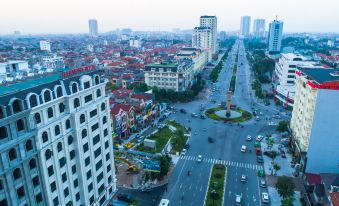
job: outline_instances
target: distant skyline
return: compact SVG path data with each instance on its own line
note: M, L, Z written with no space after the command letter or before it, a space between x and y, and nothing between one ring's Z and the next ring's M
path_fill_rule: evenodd
M339 0L324 0L320 1L308 0L193 0L100 0L93 1L89 0L4 0L0 14L0 34L13 34L14 30L19 30L23 34L31 34L88 33L88 19L97 19L99 33L116 30L118 28L130 28L135 31L172 31L173 28L188 29L192 29L199 24L199 17L202 15L216 15L218 18L218 31L235 31L240 29L240 16L251 16L251 20L261 18L266 20L266 31L268 28L268 23L275 19L277 14L279 20L284 21L284 32L335 32L339 33Z

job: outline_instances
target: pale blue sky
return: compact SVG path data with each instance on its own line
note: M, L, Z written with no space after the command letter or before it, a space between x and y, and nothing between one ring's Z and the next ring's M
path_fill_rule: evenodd
M284 21L284 31L289 32L339 32L339 0L224 0L0 0L1 9L0 14L0 34L4 34L13 33L14 30L19 30L23 33L69 33L88 32L88 19L95 18L98 20L99 32L103 32L113 30L117 28L131 28L134 30L165 30L170 31L174 28L191 29L199 24L199 15L217 15L218 19L218 30L234 31L239 29L240 20L240 16L245 15L252 16L252 22L254 18L264 18L267 22L273 20L277 14L278 18Z

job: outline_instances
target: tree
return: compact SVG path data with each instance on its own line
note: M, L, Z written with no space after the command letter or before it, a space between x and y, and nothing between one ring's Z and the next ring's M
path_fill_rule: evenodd
M280 165L276 164L273 165L274 173L276 176L276 172L280 170L281 169Z
M171 157L168 155L163 155L157 159L160 161L160 172L159 177L163 177L163 176L167 175L168 172L171 164Z
M282 198L281 205L284 206L293 206L294 204L294 200L295 200L293 196L288 196L290 197L287 197L283 199Z
M280 196L283 198L284 198L295 195L294 194L294 190L295 186L291 178L290 178L286 176L281 176L280 178L279 176L276 185L276 187Z
M280 132L287 132L288 131L288 127L290 122L285 120L279 122L276 130Z

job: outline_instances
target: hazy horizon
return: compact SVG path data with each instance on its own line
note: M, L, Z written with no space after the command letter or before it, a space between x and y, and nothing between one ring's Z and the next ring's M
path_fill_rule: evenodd
M218 31L235 31L239 30L240 24L240 17L246 15L251 16L251 31L253 27L253 19L260 18L266 19L266 30L270 21L274 20L277 14L279 20L284 21L284 32L289 33L296 32L339 33L339 1L333 0L314 1L302 0L297 1L289 0L239 0L235 1L225 0L211 0L207 1L197 0L186 0L182 1L176 0L169 1L159 0L145 0L141 1L131 0L118 1L100 0L95 1L83 0L61 0L57 1L53 0L32 0L28 1L12 0L1 4L5 7L0 14L0 34L12 34L15 30L19 30L23 34L54 34L77 33L88 33L88 19L97 19L98 23L99 33L116 30L118 28L128 28L139 31L172 31L173 28L179 28L183 30L192 29L199 24L199 17L202 15L216 15L218 18Z

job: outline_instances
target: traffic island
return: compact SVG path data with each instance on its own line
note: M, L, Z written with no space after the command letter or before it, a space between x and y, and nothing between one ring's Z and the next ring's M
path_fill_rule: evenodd
M211 171L208 185L208 189L205 198L205 206L222 206L224 201L224 194L226 182L227 169L225 165L221 164L214 164Z
M215 108L211 108L205 111L205 115L210 118L217 121L221 121L234 123L238 123L250 120L252 118L252 114L249 112L239 107L235 109L232 109L231 112L230 117L226 117L226 108L222 107L217 107Z

